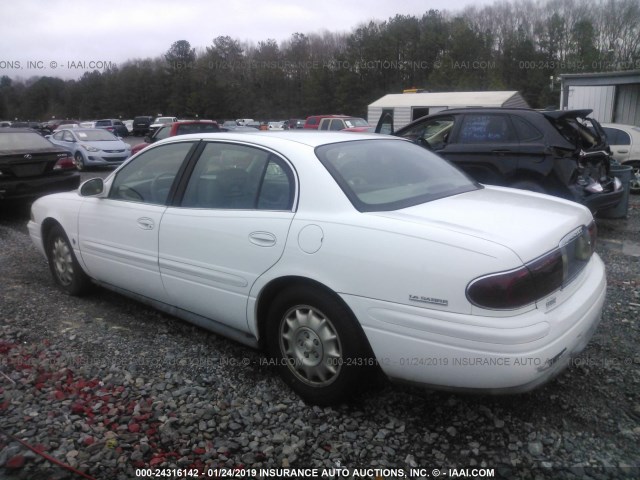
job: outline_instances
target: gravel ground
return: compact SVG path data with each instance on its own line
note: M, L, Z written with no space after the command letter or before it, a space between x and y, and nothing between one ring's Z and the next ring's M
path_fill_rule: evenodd
M607 265L609 288L602 323L588 347L558 379L531 393L515 396L476 396L421 390L380 382L350 403L330 409L307 405L287 389L262 354L102 289L85 298L68 297L56 290L44 259L34 250L26 230L27 213L11 209L0 210L0 479L78 479L83 477L53 463L52 458L95 479L129 479L149 477L136 469L312 468L321 469L359 468L367 478L409 475L411 468L425 469L412 477L435 478L438 468L442 477L553 478L640 478L640 354L638 350L640 311L640 245L640 199L632 196L629 219L598 221L601 240L597 249ZM173 470L162 470L165 478L193 478ZM270 479L283 472L271 471Z

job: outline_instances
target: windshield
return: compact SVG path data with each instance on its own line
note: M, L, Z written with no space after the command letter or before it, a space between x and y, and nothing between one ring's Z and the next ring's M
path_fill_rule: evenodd
M326 145L316 148L316 155L331 174L358 211L385 211L399 209L477 189L481 187L455 167L436 155L410 142L390 140L359 140Z
M77 137L79 141L117 141L118 139L112 134L106 130L99 129L95 130L91 130L79 131L74 132Z
M344 120L345 124L347 128L360 127L369 127L369 125L367 121L361 118L350 118Z

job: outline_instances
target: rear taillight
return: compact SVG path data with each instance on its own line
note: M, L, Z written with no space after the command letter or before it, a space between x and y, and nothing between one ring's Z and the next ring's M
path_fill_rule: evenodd
M75 169L76 167L71 157L66 157L59 159L56 163L53 170L62 170Z
M559 247L520 268L514 270L487 275L473 280L467 287L467 297L472 304L484 308L500 310L510 310L520 308L532 304L568 284L585 267L595 250L596 228L593 221L588 227L583 227L566 236L560 243Z

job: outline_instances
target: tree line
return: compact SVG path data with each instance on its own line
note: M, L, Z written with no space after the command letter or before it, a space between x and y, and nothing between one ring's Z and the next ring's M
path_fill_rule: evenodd
M103 71L86 72L79 80L64 80L52 77L37 77L22 81L0 76L0 119L45 120L52 117L82 119L162 114L193 118L230 119L241 117L268 119L302 118L318 113L342 113L366 117L367 105L387 93L398 93L413 87L433 91L519 90L532 107L559 106L559 74L640 69L640 0L600 0L592 2L577 0L519 0L511 3L500 2L484 7L470 7L456 14L430 9L420 17L403 15L359 25L348 33L295 33L279 44L273 38L251 44L224 35L214 38L210 46L194 48L185 40L176 40L161 57L131 60Z

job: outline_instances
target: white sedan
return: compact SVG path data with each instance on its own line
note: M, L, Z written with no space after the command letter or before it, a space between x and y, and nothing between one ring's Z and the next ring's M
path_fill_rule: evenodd
M636 194L640 194L640 127L629 125L610 123L604 123L602 126L607 136L607 140L611 150L611 156L620 163L632 167L633 171L630 181L630 192Z
M546 195L478 184L443 159L403 139L356 133L257 132L186 135L157 142L130 159L105 179L87 180L78 191L45 196L33 203L29 232L37 248L47 257L55 282L70 295L86 293L95 282L242 343L267 350L287 383L307 401L325 405L346 399L370 374L381 370L392 379L451 389L503 392L526 391L546 381L566 367L570 358L585 347L600 320L606 289L604 265L594 250L596 228L590 211L579 204Z

